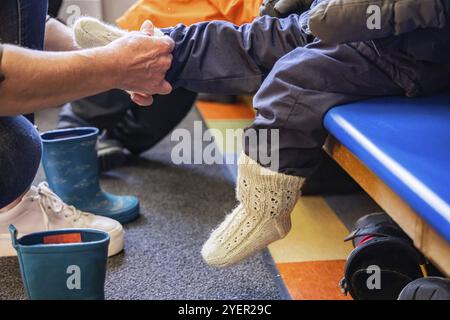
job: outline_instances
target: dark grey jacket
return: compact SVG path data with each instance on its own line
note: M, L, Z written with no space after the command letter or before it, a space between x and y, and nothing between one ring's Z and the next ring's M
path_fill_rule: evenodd
M450 0L316 0L311 4L311 9L302 15L302 29L317 36L323 41L329 43L348 43L390 75L406 92L407 96L413 96L435 92L450 86ZM367 7L372 4L378 5L381 9L381 16L382 28L373 30L367 28Z
M309 26L312 33L328 43L343 43L372 40L392 36L401 35L418 29L431 28L442 28L446 26L447 22L447 7L450 3L450 0L330 0L328 1L318 1L314 6L309 15ZM370 17L374 17L376 13L379 17L380 25L375 28L367 23Z

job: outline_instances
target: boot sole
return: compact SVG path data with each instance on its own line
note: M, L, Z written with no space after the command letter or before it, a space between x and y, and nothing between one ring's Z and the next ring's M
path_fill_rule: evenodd
M110 237L110 241L108 249L108 257L113 256L121 252L124 248L124 231L122 227L117 227L119 228L114 229L108 233ZM0 234L0 257L8 257L17 256L17 252L12 245L10 235L8 234ZM24 235L19 235L18 238L19 238Z
M137 206L132 208L127 211L117 214L112 214L114 215L108 214L104 214L100 212L92 212L92 213L113 219L121 223L121 224L125 224L131 222L135 220L139 217L140 213L140 205L138 204Z

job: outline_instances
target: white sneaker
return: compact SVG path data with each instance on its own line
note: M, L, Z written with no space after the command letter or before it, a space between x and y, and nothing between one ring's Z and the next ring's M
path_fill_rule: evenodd
M19 232L19 237L30 233L60 229L75 228L85 228L101 230L108 233L110 237L108 256L112 256L123 250L124 242L124 231L122 225L118 222L112 219L106 217L98 216L78 210L74 207L66 204L54 193L51 191L46 182L42 182L38 187L32 186L19 203L13 208L0 214L0 257L9 256L13 256L17 254L12 245L9 230L9 225L13 224Z
M73 27L75 43L82 48L90 48L104 46L123 36L125 36L128 32L90 17L80 17L75 23ZM155 27L154 30L154 37L160 37L164 36L161 30Z

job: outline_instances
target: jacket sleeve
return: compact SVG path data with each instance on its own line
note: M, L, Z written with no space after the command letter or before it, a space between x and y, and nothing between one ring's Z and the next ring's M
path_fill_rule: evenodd
M318 37L323 41L330 44L372 40L396 35L400 35L421 28L442 28L446 26L449 15L450 0L333 0L322 2L312 9L310 13L309 26L311 33Z

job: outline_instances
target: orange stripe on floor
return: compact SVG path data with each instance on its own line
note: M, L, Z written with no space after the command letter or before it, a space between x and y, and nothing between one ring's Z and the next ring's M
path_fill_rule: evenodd
M228 104L213 102L197 101L197 107L200 112L202 116L205 120L210 120L217 119L215 120L230 119L254 119L255 115L254 111L251 107L244 103Z
M340 290L338 284L344 273L345 260L336 260L332 261L320 261L302 262L284 263L276 264L285 285L293 300L351 300L350 296L344 296Z

